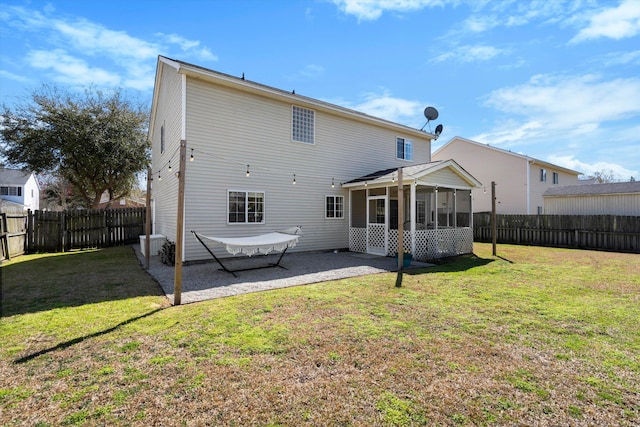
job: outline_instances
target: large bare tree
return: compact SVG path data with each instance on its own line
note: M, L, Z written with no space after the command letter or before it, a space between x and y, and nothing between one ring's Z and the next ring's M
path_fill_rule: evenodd
M147 139L148 109L127 100L119 90L107 93L90 89L81 94L61 90L56 87L45 86L32 94L31 99L11 109L5 106L0 121L0 139L2 153L11 165L27 168L38 173L43 172L58 176L72 185L74 190L82 199L86 207L98 207L102 194L106 193L113 199L127 195L135 184L136 180L135 174L145 168L148 163L149 147Z

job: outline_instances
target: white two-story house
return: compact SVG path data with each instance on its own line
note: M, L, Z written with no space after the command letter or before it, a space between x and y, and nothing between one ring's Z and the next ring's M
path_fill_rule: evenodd
M34 173L15 169L0 168L0 198L23 206L25 210L39 210L40 187Z
M150 123L149 137L152 144L152 199L154 232L175 241L177 233L182 233L184 243L182 260L193 261L208 258L207 252L191 234L192 230L209 236L232 237L252 236L301 225L304 235L293 250L302 251L345 249L391 256L397 252L398 206L398 169L403 168L405 248L412 251L418 260L472 251L471 190L482 185L453 160L431 162L431 142L435 135L295 93L161 56L158 60ZM179 182L178 175L184 179L184 219L182 228L178 229L177 213ZM183 171L179 170L181 144L186 145L186 161ZM229 256L220 248L214 248L220 256Z

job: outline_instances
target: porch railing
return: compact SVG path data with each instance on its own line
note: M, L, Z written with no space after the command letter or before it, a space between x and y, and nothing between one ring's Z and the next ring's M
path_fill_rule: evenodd
M453 228L418 230L415 231L415 250L412 250L412 236L411 231L404 230L403 240L405 250L413 253L414 259L424 261L458 255L473 252L473 230L469 227L461 227L457 228ZM354 252L367 253L367 228L350 227L349 249ZM388 230L387 256L393 256L397 253L398 237L398 230Z

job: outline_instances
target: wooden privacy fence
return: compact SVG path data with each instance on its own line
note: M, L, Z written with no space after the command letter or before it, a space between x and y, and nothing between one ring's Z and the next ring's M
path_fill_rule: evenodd
M5 212L0 212L0 260L10 259L12 257L24 254L25 250L26 224L27 212L15 212L7 211Z
M25 220L25 247L27 253L42 252L55 252L94 247L99 248L134 243L138 241L139 235L144 234L145 224L145 208L126 208L124 209L98 210L69 210L60 212L44 211L28 211Z
M640 216L586 215L506 215L496 214L497 243L579 248L590 249L640 253ZM474 240L481 242L491 242L491 212L486 212L474 213Z

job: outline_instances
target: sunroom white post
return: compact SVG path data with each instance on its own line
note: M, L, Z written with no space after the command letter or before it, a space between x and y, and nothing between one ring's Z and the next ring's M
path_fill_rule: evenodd
M416 235L415 237L416 231L416 195L417 183L412 184L414 185L410 185L410 221L411 243L411 252L415 257L416 249Z
M370 234L369 226L369 222L370 214L369 210L370 205L369 200L369 189L365 187L365 203L366 207L365 212L366 215L365 220L365 252L369 253L369 232Z
M385 232L385 256L389 251L389 227L390 221L389 223L390 209L390 194L389 187L384 187L385 189L385 228L384 226Z
M469 196L470 200L469 205L469 216L470 214L469 222L469 226L473 233L473 202L472 189L470 189L469 192Z
M434 202L435 208L434 206L435 212L434 229L435 229L437 233L438 227L438 188L436 185L434 193Z
M456 228L457 228L457 191L458 190L454 189L453 194L453 227Z

